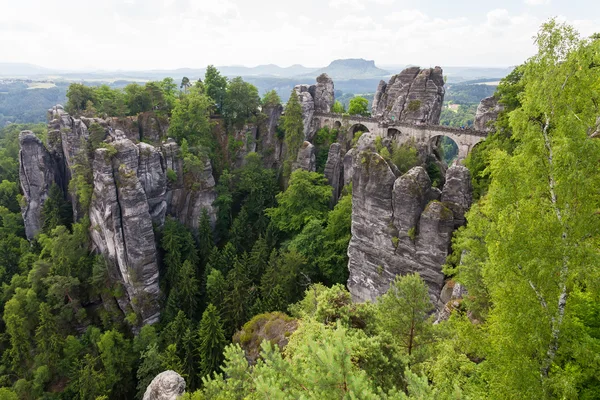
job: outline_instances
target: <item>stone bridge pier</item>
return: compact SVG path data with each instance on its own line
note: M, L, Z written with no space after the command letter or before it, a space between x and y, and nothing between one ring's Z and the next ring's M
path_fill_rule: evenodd
M438 125L420 125L407 123L393 122L376 118L365 117L328 113L314 113L313 118L317 128L328 127L332 129L338 129L346 133L346 139L351 140L357 131L367 131L383 138L388 137L393 139L400 143L404 143L411 140L417 145L426 146L431 149L437 139L442 136L450 137L458 146L458 161L465 159L474 146L485 138L489 133L472 129L461 129Z

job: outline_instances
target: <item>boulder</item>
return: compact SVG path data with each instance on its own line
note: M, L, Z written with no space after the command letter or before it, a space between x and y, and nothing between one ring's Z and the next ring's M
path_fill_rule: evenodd
M151 382L144 393L143 400L176 400L185 393L186 384L184 378L173 370L167 370L157 375Z
M393 76L387 84L383 80L379 84L372 105L372 116L393 122L397 121L418 124L438 124L441 112L445 91L444 87L443 72L440 67L422 69L418 67L408 67L399 74Z
M504 108L503 105L499 104L497 98L493 96L482 99L477 108L474 123L474 129L481 131L488 132L494 131L494 124L498 117L499 113L503 111Z

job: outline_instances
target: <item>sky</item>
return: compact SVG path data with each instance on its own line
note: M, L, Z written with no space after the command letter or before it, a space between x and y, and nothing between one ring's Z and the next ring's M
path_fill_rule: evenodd
M30 63L52 68L74 70L142 70L204 67L209 64L254 66L262 64L324 66L338 58L361 58L374 60L378 66L413 64L423 66L475 66L502 67L520 64L535 52L533 37L542 23L553 17L574 25L581 34L587 36L600 30L600 0L508 0L490 2L479 0L295 0L62 0L58 2L38 0L0 0L0 62Z

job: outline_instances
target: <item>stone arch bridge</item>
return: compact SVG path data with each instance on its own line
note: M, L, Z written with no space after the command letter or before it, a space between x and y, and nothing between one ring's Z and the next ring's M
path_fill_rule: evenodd
M313 116L313 121L318 129L324 127L334 128L346 130L350 139L357 131L367 131L382 137L390 137L396 139L400 144L412 139L416 143L426 144L427 146L431 146L436 138L442 136L446 136L453 140L458 146L458 160L463 160L477 143L481 142L487 136L486 132L469 129L461 129L438 125L421 125L399 122L391 122L377 118L343 115L345 114L323 113L315 113Z

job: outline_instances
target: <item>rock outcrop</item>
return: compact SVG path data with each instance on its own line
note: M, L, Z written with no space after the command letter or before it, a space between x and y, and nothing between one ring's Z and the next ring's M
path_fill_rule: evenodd
M326 113L330 112L335 100L334 95L334 84L332 80L328 75L323 73L317 79L317 84L309 85L306 84L296 85L294 89L298 96L302 109L302 113L303 119L305 140L311 141L314 135L319 128L316 120L313 120L314 112L321 112Z
M448 170L447 181L442 192L432 187L430 179L423 167L415 167L398 178L386 161L373 149L374 136L366 133L360 139L352 157L353 166L352 235L348 250L350 275L347 286L356 301L374 300L386 291L396 275L418 272L428 285L430 296L435 305L441 307L439 299L444 280L441 268L449 252L452 233L457 226L464 222L464 212L470 205L470 179L467 168L455 165Z
M164 223L164 194L156 196L158 191L156 183L165 181L164 172L160 165L145 165L140 172L140 149L120 131L121 136L111 144L114 150L107 148L100 148L95 151L93 167L94 181L94 190L90 207L91 237L96 249L107 257L118 269L121 282L126 290L129 302L141 316L144 323L153 323L158 321L159 312L158 259L149 200L145 188L149 189L155 208L161 210ZM143 148L146 152L153 153L154 149ZM157 182L151 182L155 178Z
M176 400L185 393L186 384L184 378L173 370L167 370L157 375L151 382L144 393L143 400Z
M256 142L257 144L256 151L262 155L263 163L266 168L277 168L281 166L284 158L284 152L283 139L278 136L277 129L283 110L283 106L279 104L272 106L267 106L262 109L262 113L266 116L266 120L258 127Z
M314 100L314 108L315 112L330 113L335 100L334 95L334 85L333 81L327 74L323 73L316 78L318 84L314 85L311 85L309 89Z
M330 147L324 170L324 174L327 179L329 184L333 187L332 201L331 202L332 206L336 204L341 194L342 189L344 185L343 181L344 179L344 166L343 164L341 144L337 143L333 143Z
M498 99L493 96L482 99L477 108L474 123L474 129L487 132L492 132L494 129L493 123L494 124L500 112L502 112L504 108L501 104L498 103Z
M315 146L308 141L304 141L303 145L299 149L297 157L296 162L293 163L292 170L301 169L311 172L316 172L316 161Z
M302 116L304 131L304 136L305 140L311 140L313 135L312 128L313 116L315 111L314 108L314 99L310 91L310 85L303 84L295 86L294 90L296 91L302 110Z
M391 78L388 83L381 81L378 86L372 105L372 116L390 121L399 121L417 124L438 124L445 92L444 85L443 70L439 67L424 69L417 67L409 67Z
M159 316L158 255L154 227L162 227L167 215L173 216L191 228L197 228L202 211L206 209L213 224L216 218L216 211L212 204L216 197L215 186L210 160L206 158L202 167L186 173L177 143L171 140L155 145L139 142L137 138L145 138L154 142L166 133L164 124L152 112L138 116L139 124L132 118L111 119L87 118L72 118L60 105L49 110L50 121L47 147L29 130L20 134L20 179L26 203L22 210L28 239L32 239L42 228L41 212L52 184L56 183L66 197L73 202L73 214L75 220L87 213L90 218L90 234L94 250L105 256L109 263L109 275L124 286L125 296L116 300L123 312L136 311L144 324L156 322ZM76 185L69 185L70 181L83 171L91 171L88 184L93 192L87 210L77 200ZM128 132L113 127L123 126Z
M56 164L54 159L39 138L31 131L22 131L19 136L20 148L19 158L20 162L20 170L19 174L20 182L25 202L22 212L26 234L27 238L31 240L42 228L42 210L43 204L48 196L51 185L55 183L61 186L61 178L57 171Z
M204 159L203 169L187 176L184 172L183 163L179 153L179 146L171 139L162 145L165 167L166 170L172 170L176 177L174 180L170 181L167 190L166 198L167 202L167 214L176 218L181 222L194 229L198 228L200 216L205 208L213 224L216 220L216 209L212 205L216 197L215 185L216 185L212 172L212 168L209 158Z

